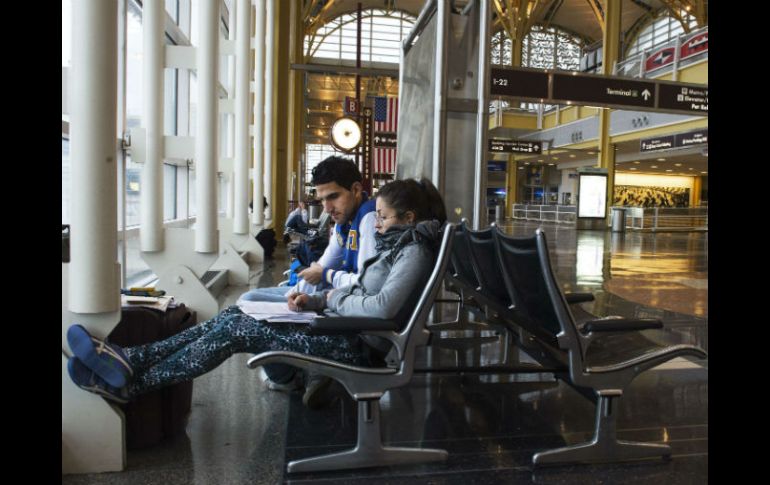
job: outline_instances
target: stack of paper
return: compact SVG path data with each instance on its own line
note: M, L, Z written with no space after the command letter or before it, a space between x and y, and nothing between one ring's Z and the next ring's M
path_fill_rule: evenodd
M173 300L173 296L151 297L121 295L121 302L122 306L140 306L159 310L165 312L169 307Z
M287 302L266 302L244 301L239 301L237 304L244 313L258 320L265 320L273 323L277 322L298 323L310 323L313 319L318 317L317 313L311 311L303 312L295 312L289 309Z

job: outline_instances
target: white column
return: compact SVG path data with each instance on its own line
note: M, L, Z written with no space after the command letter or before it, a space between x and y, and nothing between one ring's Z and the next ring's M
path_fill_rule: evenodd
M262 225L264 220L263 211L263 189L264 181L263 177L265 152L264 147L264 89L265 73L264 69L265 49L265 5L263 0L256 0L255 33L255 69L254 73L255 85L254 120L254 135L253 139L254 157L254 174L252 199L253 203L252 224Z
M250 149L249 122L249 98L250 30L251 8L250 0L237 0L237 20L235 58L236 62L235 73L235 124L234 181L234 209L233 234L247 234L249 229L248 210L248 163Z
M117 169L116 164L117 142L117 0L74 0L72 7L72 58L70 91L71 192L71 259L69 271L69 310L78 313L104 313L118 310L117 239Z
M142 121L146 131L146 160L142 169L140 200L140 214L141 218L140 239L142 251L162 251L164 247L163 222L163 144L164 126L163 122L164 90L163 76L164 72L164 54L165 50L164 33L165 7L163 0L145 0L143 8L143 87L144 105Z
M274 126L273 122L274 104L274 89L273 85L275 70L274 61L274 57L276 45L275 40L275 0L267 0L266 30L265 39L266 46L265 67L265 137L264 148L265 152L264 165L264 193L269 205L267 213L267 219L272 220L273 208L272 185L273 146Z
M486 226L487 216L486 198L487 176L487 169L489 117L489 84L488 80L490 75L489 63L490 39L490 26L491 22L489 0L482 0L477 4L479 9L479 57L477 79L478 79L477 90L477 116L475 162L474 183L473 229L479 230Z
M217 222L216 174L218 152L217 148L218 106L217 82L219 47L219 5L217 0L199 0L199 44L196 53L198 100L197 125L195 144L196 194L196 206L197 214L195 236L195 252L209 253L218 251Z
M226 190L226 217L231 220L234 216L233 198L234 196L234 173L231 171L224 174L224 186ZM228 73L227 82L228 99L235 100L236 70L236 61L234 55L227 56ZM235 149L235 139L236 133L235 122L235 114L227 114L228 123L227 138L227 150L226 157L234 157ZM236 41L237 29L236 21L237 22L236 6L234 2L229 7L228 34L228 40L232 42Z

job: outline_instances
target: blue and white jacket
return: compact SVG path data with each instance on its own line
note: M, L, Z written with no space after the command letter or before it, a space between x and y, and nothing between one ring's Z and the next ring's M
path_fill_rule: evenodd
M358 279L365 261L376 255L375 226L375 199L369 199L367 193L363 191L363 200L352 220L343 225L335 224L334 231L327 247L318 262L324 269L322 277L323 283L314 288L303 280L299 281L296 291L308 293L328 287L338 288L354 284Z

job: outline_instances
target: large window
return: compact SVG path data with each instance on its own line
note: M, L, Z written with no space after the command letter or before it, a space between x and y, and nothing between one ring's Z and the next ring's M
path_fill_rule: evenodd
M570 34L553 27L534 26L528 34L524 37L522 45L522 67L569 70L578 70L581 50L584 44L582 40ZM512 50L512 42L506 31L502 30L493 35L491 42L491 63L495 64L511 66L513 61Z
M630 57L643 51L668 42L685 32L681 23L676 19L665 12L656 19L650 22L648 26L641 31L630 45L627 51L626 57ZM684 17L691 30L697 28L696 18L685 13Z
M387 11L379 9L362 10L361 57L362 62L381 62L399 64L401 42L410 31L415 21L415 17L400 11ZM357 32L357 12L342 15L320 27L312 34L306 35L304 45L305 53L308 58L323 58L339 60L356 60Z
M306 144L305 149L305 159L306 163L305 178L306 183L310 183L312 179L312 172L313 168L326 158L333 155L342 156L346 156L346 154L336 150L333 146L326 144Z

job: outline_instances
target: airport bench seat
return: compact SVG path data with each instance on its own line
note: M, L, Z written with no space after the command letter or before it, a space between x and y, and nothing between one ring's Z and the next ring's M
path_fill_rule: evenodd
M311 372L327 376L339 382L358 403L358 420L357 443L352 450L293 461L286 466L289 472L306 472L408 464L446 460L448 455L445 450L401 447L387 447L382 444L380 413L380 399L387 390L403 386L410 382L414 372L415 349L427 344L430 334L426 328L426 323L446 272L455 226L447 223L443 229L442 241L434 267L407 324L401 330L394 322L380 319L329 317L316 320L312 326L314 331L320 333L342 333L359 332L363 335L375 335L389 340L393 348L386 358L387 367L365 367L349 365L327 359L295 352L273 351L262 353L250 359L247 365L252 368L270 363L280 363L292 365Z
M515 328L524 328L549 362L555 361L564 365L564 371L555 374L586 396L596 401L596 419L593 439L586 443L535 453L532 460L535 466L547 464L609 462L666 456L670 456L671 451L668 445L622 441L616 437L617 406L615 402L635 377L644 371L677 357L688 356L702 359L708 357L703 349L690 345L668 345L647 336L642 331L660 329L663 325L659 319L629 319L614 317L599 318L577 307L572 307L557 283L552 270L544 232L540 229L536 229L534 237L518 238L508 236L496 228L492 233L497 264L506 292L505 304L509 307L504 320ZM472 234L469 240L472 246L475 242Z

